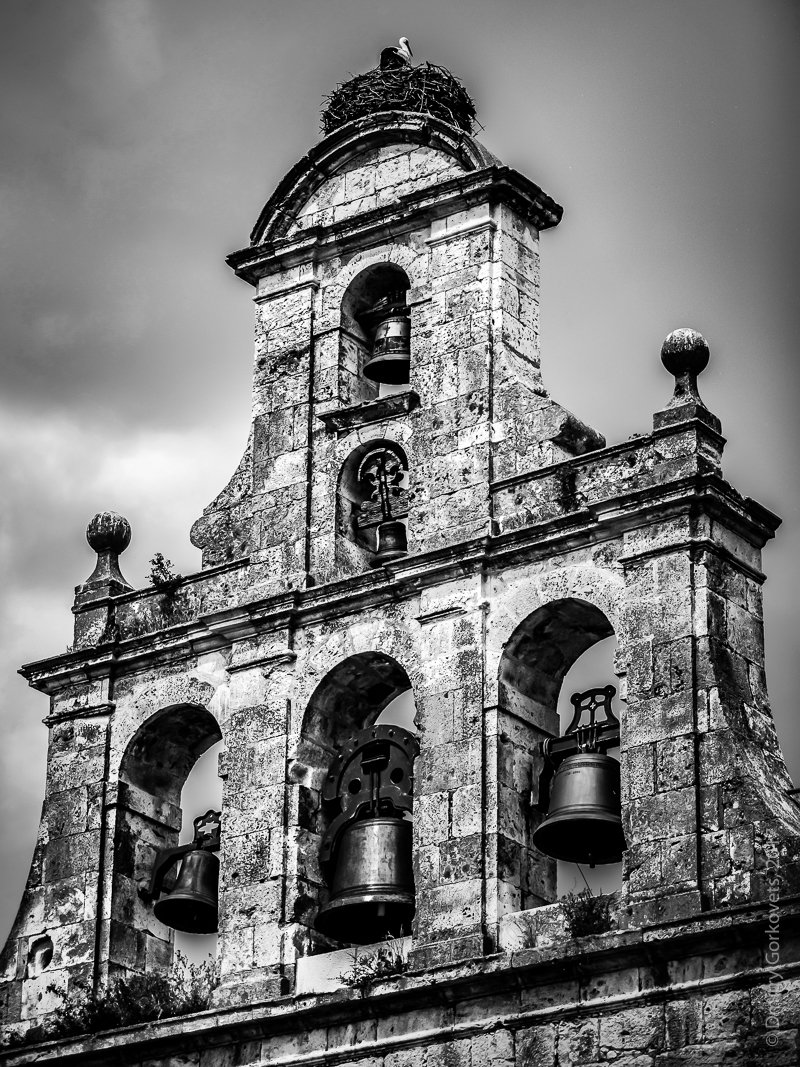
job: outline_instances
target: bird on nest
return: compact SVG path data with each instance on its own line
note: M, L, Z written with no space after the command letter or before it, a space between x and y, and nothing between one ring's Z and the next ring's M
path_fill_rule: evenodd
M400 69L406 66L411 66L412 53L408 39L402 36L399 40L399 47L388 47L383 49L380 56L380 70Z

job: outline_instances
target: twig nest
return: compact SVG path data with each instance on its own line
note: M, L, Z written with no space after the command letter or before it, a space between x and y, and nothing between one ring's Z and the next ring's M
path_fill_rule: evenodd
M129 522L122 516L110 511L105 511L95 515L87 527L86 538L91 548L98 553L109 550L118 554L124 551L129 545L131 538L131 528Z
M404 66L392 69L375 68L338 86L326 100L326 105L322 113L322 131L328 134L350 121L383 111L406 111L433 115L467 132L472 132L476 116L475 106L463 85L445 68L429 63L423 63L416 67Z
M695 376L701 373L708 364L710 355L708 346L703 336L698 332L689 328L680 328L669 334L662 345L661 354L661 360L665 368L675 377L688 373Z

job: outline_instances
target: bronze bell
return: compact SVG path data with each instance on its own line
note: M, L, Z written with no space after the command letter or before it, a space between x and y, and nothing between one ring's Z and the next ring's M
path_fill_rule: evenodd
M393 816L365 817L349 824L343 831L338 845L330 899L319 911L315 925L320 932L337 940L357 944L369 944L390 936L399 936L406 932L415 909L412 861L412 825L409 820Z
M626 847L621 822L620 781L620 765L614 758L598 752L582 752L565 757L559 765L553 780L548 815L533 834L533 842L540 851L553 858L592 866L619 862Z
M371 357L364 366L364 375L374 381L385 384L405 384L409 382L410 357L410 320L407 313L392 313L381 320L376 329Z
M218 897L219 863L217 856L207 850L195 849L183 857L174 889L154 904L154 915L164 924L182 932L204 934L217 932L218 922Z
M408 554L407 533L405 524L399 520L389 520L381 523L378 528L378 550L372 562L373 567L381 566L386 563L404 557Z

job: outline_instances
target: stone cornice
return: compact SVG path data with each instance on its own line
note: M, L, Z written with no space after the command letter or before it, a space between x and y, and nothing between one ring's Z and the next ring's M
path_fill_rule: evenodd
M238 276L256 286L259 277L314 259L319 260L384 240L392 240L436 219L481 202L506 204L541 230L554 226L560 221L562 208L536 185L512 168L495 165L399 197L395 202L338 222L305 230L290 238L266 242L231 253L226 260Z
M760 956L768 906L740 908L734 914L710 913L694 921L669 923L578 939L566 938L551 945L439 966L375 982L368 997L351 988L303 997L285 997L241 1007L218 1008L181 1018L169 1018L84 1038L69 1038L1 1053L0 1062L16 1067L33 1062L101 1067L108 1063L166 1062L169 1057L246 1041L274 1040L300 1032L347 1025L370 1019L422 1015L422 1026L358 1043L358 1057L377 1056L499 1030L515 1031L564 1019L584 1020L620 1011L768 985L770 981L800 977L800 963L793 961L768 968L737 969L733 962L728 971L679 982L666 980L669 962L706 954L729 953L734 922L737 948L749 947ZM345 1044L309 1053L294 1051L269 1062L287 1067L328 1067L353 1061L354 1048ZM638 967L662 979L609 995L591 988L595 975L636 972ZM538 1007L525 1007L514 994L539 988L561 989L563 998ZM786 937L800 928L797 902L785 901L780 909L781 932ZM423 1023L426 1008L453 1012L449 1022L427 1029ZM454 1006L487 998L491 1010L459 1017ZM562 993L569 982L575 984L575 996ZM508 998L502 1008L497 998Z
M754 510L719 475L697 474L668 483L652 485L594 503L581 509L495 536L485 536L437 550L409 556L369 572L201 615L190 621L119 642L28 664L19 671L35 689L55 694L65 686L120 672L129 672L214 651L258 634L294 628L410 599L426 588L483 569L507 567L519 561L539 560L609 540L631 530L678 515L701 511L715 516L756 544L762 544L772 535L779 519L758 505ZM703 547L700 541L680 539L670 549ZM575 464L588 457L576 457Z

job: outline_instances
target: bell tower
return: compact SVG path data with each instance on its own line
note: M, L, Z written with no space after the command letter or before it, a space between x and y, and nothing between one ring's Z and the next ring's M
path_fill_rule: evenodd
M453 1065L603 1062L627 1052L643 1064L692 1063L727 1049L734 1064L796 1040L795 1020L769 1000L773 971L787 997L796 997L800 818L769 713L764 668L760 552L780 520L723 479L721 424L701 399L696 382L710 355L703 337L685 328L668 336L661 353L675 389L646 434L612 445L547 395L539 346L539 247L563 211L538 185L500 162L473 137L474 108L461 84L441 67L412 64L401 49L381 67L340 86L322 116L326 135L289 171L261 212L247 245L227 259L256 302L252 418L247 448L230 481L191 527L201 571L134 591L119 568L131 529L118 515L98 515L88 531L99 565L75 594L75 650L22 668L31 685L50 696L50 746L42 830L22 905L3 957L4 1018L11 1034L44 1040L60 1000L87 986L96 998L118 980L169 972L176 929L218 930L218 981L209 1012L43 1046L37 1063L70 1056L76 1062L231 1064ZM556 862L622 862L621 887L605 901L610 928L577 935L556 889ZM564 676L582 653L611 634L618 638L614 677L575 697L573 722L562 733L557 709ZM221 738L222 812L180 812L181 788L196 757ZM778 901L785 957L766 960L764 929ZM195 841L178 846L180 821L197 817ZM397 946L395 970L379 963L386 936ZM344 972L361 945L367 976Z

